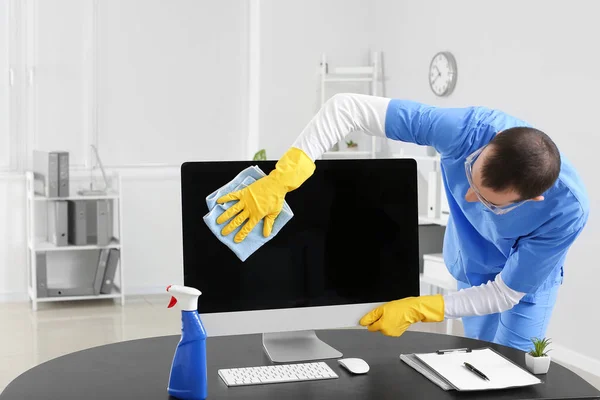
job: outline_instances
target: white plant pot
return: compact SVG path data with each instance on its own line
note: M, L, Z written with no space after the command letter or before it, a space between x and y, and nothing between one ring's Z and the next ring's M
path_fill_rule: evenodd
M347 151L358 151L358 146L354 146L356 147L347 147Z
M549 369L551 361L551 357L549 356L538 357L534 357L528 353L525 354L526 361L526 365L529 371L535 374L546 374Z

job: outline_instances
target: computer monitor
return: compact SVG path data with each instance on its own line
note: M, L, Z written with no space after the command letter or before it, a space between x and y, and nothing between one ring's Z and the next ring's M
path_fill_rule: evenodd
M252 333L262 333L264 350L273 362L288 362L342 357L341 353L319 339L314 330L357 327L362 316L378 305L401 298L419 295L419 280L417 172L416 161L409 159L349 159L345 160L316 160L316 171L302 186L286 195L285 199L294 215L278 233L243 262L225 245L218 240L202 219L209 212L205 197L230 181L245 168L255 165L267 174L275 167L275 161L186 162L181 166L181 176L184 284L201 290L198 309L209 336Z

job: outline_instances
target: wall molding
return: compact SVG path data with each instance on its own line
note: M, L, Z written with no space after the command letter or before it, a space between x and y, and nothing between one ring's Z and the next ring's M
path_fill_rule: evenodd
M24 74L25 96L26 100L23 105L25 128L21 133L25 140L23 146L23 158L22 160L23 170L27 169L29 157L35 146L37 133L37 93L35 82L35 68L37 64L37 9L35 1L26 1L26 11L21 15L25 28L24 32L25 40L25 58L23 74Z
M166 285L164 286L134 286L126 289L126 304L128 297L139 296L145 296L162 294L166 294ZM22 303L30 301L27 291L22 292L0 292L0 303ZM169 282L173 284L178 284L182 285L184 283L182 281L178 282Z
M19 170L20 138L18 130L19 126L18 122L20 97L19 91L21 86L19 77L21 60L19 58L21 49L19 43L21 29L19 29L21 2L14 0L10 0L6 2L7 14L4 27L7 35L6 50L6 66L8 70L7 84L8 94L8 99L7 110L3 110L7 116L7 123L5 128L7 128L8 150L8 160L3 160L0 166L0 173L11 173Z
M15 171L0 171L0 181L23 181L24 184L25 182L25 174L21 172Z
M180 179L180 165L150 165L140 164L138 165L117 166L105 167L105 169L108 175L114 172L118 172L121 177L125 180L167 180ZM25 173L18 171L0 171L0 182L7 181L25 181ZM89 172L89 169L85 168L73 168L69 170L73 173L85 173Z
M24 292L10 292L0 293L0 303L20 303L27 302L29 301L29 297L27 292L26 291Z
M600 377L600 360L593 358L570 349L559 344L552 344L552 358L558 361L560 361L573 366L591 374Z
M134 286L126 289L126 296L140 296L151 295L166 294L166 285L164 286ZM178 282L170 282L170 284L174 284L183 285L183 281Z

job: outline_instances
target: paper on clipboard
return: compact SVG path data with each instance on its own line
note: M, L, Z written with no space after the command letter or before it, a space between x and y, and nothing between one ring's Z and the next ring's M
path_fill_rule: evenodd
M455 389L451 385L442 378L432 371L425 365L413 354L400 354L400 359L419 372L431 381L437 385L441 388L446 391Z
M448 386L459 391L489 390L528 386L543 383L540 379L488 347L467 352L447 352L443 354L433 353L415 353L407 360L407 355L402 355L401 359L444 389L449 391ZM470 363L483 372L490 380L486 381L470 371L464 366L464 362Z

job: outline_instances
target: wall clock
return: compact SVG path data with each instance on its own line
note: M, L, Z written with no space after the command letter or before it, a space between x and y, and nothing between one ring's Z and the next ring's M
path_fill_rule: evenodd
M455 88L457 77L457 68L454 56L449 52L439 52L432 58L429 69L429 83L432 91L438 96L447 96L451 94Z

